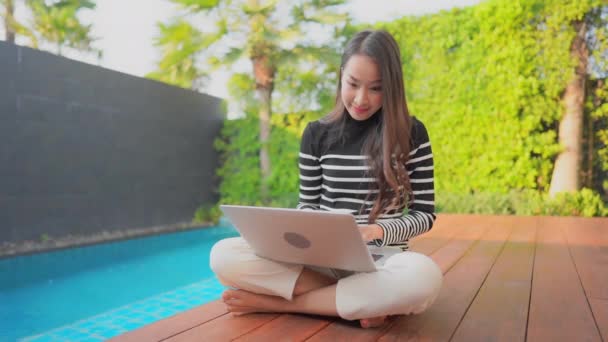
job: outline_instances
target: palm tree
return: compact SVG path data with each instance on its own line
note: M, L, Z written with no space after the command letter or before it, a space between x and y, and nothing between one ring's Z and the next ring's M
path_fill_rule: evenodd
M5 33L6 37L6 41L10 43L15 43L15 33L11 23L14 19L14 4L12 0L2 0L1 3L5 9L4 13L3 13Z
M96 51L90 47L93 40L91 36L91 25L85 25L76 17L81 9L95 9L95 2L88 0L60 0L48 4L43 0L28 0L24 2L32 14L32 21L29 25L21 22L14 16L16 0L0 0L0 4L4 7L3 16L7 42L15 43L16 36L26 36L30 39L29 47L38 48L40 39L55 45L57 54L61 55L63 47L68 47L83 51Z
M587 134L592 141L596 133L593 128L593 118L586 114L585 103L588 97L587 90L590 86L590 81L593 73L598 74L599 80L606 77L605 55L608 50L608 41L606 34L608 27L608 5L594 6L582 19L571 22L575 33L570 48L570 54L575 62L574 73L562 96L562 100L565 110L558 127L559 140L562 150L557 157L555 163L549 191L552 196L561 192L572 192L580 190L583 183L582 176L584 175L583 166L585 162L583 156L584 152L583 139L584 126L587 125ZM592 159L593 151L593 142L586 147ZM589 179L593 164L587 161L589 165L586 172ZM586 180L587 185L591 184L590 180Z
M93 1L85 0L62 0L54 2L49 5L43 0L28 0L27 2L33 14L33 29L46 41L55 45L57 54L62 55L62 47L68 47L83 51L92 51L91 44L93 40L91 36L91 25L84 25L77 17L78 12L83 9L94 9L96 5Z
M549 191L551 195L561 192L572 191L576 191L580 189L580 168L582 161L582 141L584 110L586 77L589 53L586 44L585 38L587 31L586 21L582 20L574 23L574 27L577 33L573 40L571 47L571 54L577 62L574 75L567 85L562 98L565 108L565 112L560 122L558 131L559 135L559 142L563 149L556 159Z
M2 14L5 29L6 41L13 44L15 43L16 35L20 35L28 37L30 40L30 47L34 48L38 48L38 40L32 30L21 23L16 19L14 15L15 9L15 4L14 0L0 0L0 5L4 6L4 11Z
M307 58L318 59L322 56L335 55L335 50L326 46L318 46L306 41L308 30L313 24L325 27L347 24L348 15L336 13L338 6L343 4L344 0L303 0L279 4L279 0L242 0L238 1L228 0L171 0L186 9L189 16L202 14L215 19L215 33L200 33L184 20L178 20L168 26L160 25L161 35L156 44L163 49L163 58L159 65L159 71L152 75L162 80L174 78L175 84L182 85L187 84L191 87L197 78L206 76L206 72L222 67L229 67L243 58L248 59L251 64L258 104L260 151L260 167L262 175L262 199L267 197L266 181L271 173L270 159L267 145L270 135L270 119L272 112L272 98L278 68L287 63L294 63L294 59L303 60ZM192 63L200 53L209 57L204 71L197 71ZM169 76L159 76L165 73Z
M185 88L197 89L193 83L207 75L198 70L195 64L195 59L194 55L204 47L201 32L183 20L179 20L170 25L159 24L160 36L156 40L155 45L162 48L163 59L159 62L159 70L151 73L145 76L167 83Z

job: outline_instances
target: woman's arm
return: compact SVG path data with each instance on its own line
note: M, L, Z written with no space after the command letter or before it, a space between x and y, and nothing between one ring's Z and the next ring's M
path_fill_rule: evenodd
M322 175L322 170L320 165L320 161L315 143L313 128L313 123L309 123L305 129L302 137L299 156L299 177L300 181L299 192L299 202L296 209L320 210Z
M410 178L413 198L408 201L407 212L402 216L397 218L380 220L375 223L381 228L381 233L374 227L369 229L375 236L374 242L379 246L385 246L389 244L401 243L411 238L429 231L432 227L436 217L435 213L434 188L434 168L433 155L428 134L423 124L416 119L413 131L414 135L414 148L410 153L410 157L406 164Z

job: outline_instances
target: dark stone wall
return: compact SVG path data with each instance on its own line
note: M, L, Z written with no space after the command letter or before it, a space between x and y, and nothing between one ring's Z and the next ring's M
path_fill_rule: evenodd
M218 98L113 71L35 50L0 42L0 243L39 239L43 236L59 237L71 234L84 235L97 232L176 224L190 221L198 205L215 202L217 156L213 148L213 142L221 127L224 116Z

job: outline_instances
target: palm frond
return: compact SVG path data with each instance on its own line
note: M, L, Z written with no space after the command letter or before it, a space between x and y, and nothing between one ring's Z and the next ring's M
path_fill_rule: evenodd
M208 11L215 8L219 6L221 1L219 0L170 0L174 3L180 5L185 8L193 11L200 12Z

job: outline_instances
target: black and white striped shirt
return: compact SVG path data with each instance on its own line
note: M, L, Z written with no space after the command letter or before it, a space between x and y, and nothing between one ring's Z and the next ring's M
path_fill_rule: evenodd
M345 115L345 129L339 142L330 144L330 135L335 134L330 125L316 121L309 123L303 134L299 156L300 190L298 209L308 209L345 212L353 214L358 224L366 224L378 190L375 178L369 174L370 168L367 164L367 157L362 151L366 133L371 129L377 129L381 123L381 111L364 121L357 121ZM411 138L413 142L409 158L406 164L410 179L413 195L407 204L407 212L404 206L381 213L376 222L384 231L384 239L374 241L377 246L398 246L405 250L409 239L430 230L435 220L434 191L434 171L433 156L428 134L424 125L417 118L412 118L412 127Z

